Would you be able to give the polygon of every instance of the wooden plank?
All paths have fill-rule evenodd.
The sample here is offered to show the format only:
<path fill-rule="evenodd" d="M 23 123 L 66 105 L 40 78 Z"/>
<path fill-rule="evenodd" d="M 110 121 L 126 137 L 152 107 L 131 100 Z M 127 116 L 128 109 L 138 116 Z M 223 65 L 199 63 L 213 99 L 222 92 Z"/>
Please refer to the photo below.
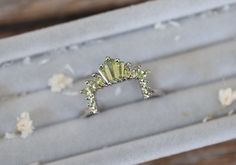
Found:
<path fill-rule="evenodd" d="M 140 164 L 141 165 L 157 165 L 155 164 L 162 165 L 207 165 L 211 164 L 218 165 L 235 165 L 236 159 L 236 140 L 231 140 L 233 141 L 229 141 L 222 143 L 210 146 L 195 150 L 187 152 L 164 158 L 163 158 Z"/>
<path fill-rule="evenodd" d="M 37 20 L 61 18 L 74 15 L 81 16 L 88 15 L 117 8 L 136 3 L 146 1 L 144 0 L 115 0 L 117 1 L 109 0 L 53 0 L 33 0 L 35 1 L 29 0 L 13 0 L 9 1 L 4 1 L 0 2 L 0 25 L 12 24 L 16 24 L 16 23 L 33 21 Z"/>
<path fill-rule="evenodd" d="M 109 0 L 69 0 L 71 1 L 65 0 L 33 0 L 35 1 L 27 0 L 10 0 L 8 1 L 4 0 L 0 0 L 0 38 L 2 38 L 14 35 L 41 28 L 76 19 L 90 15 L 95 14 L 122 7 L 135 4 L 146 1 L 147 0 L 115 0 L 117 1 Z"/>

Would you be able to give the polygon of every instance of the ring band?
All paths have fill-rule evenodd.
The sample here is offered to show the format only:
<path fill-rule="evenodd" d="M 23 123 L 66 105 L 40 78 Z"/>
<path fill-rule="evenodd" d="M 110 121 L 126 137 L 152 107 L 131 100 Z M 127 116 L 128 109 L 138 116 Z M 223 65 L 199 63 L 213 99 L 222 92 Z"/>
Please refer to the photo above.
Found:
<path fill-rule="evenodd" d="M 87 113 L 86 116 L 90 116 L 98 113 L 99 111 L 97 105 L 96 98 L 96 94 L 97 90 L 101 89 L 108 86 L 131 79 L 135 79 L 138 81 L 141 88 L 144 99 L 146 99 L 152 96 L 154 92 L 153 91 L 149 86 L 146 78 L 148 73 L 150 73 L 150 71 L 146 70 L 141 70 L 141 65 L 132 67 L 130 63 L 126 63 L 122 61 L 119 59 L 113 59 L 109 57 L 106 57 L 106 59 L 103 64 L 99 67 L 98 71 L 99 72 L 92 75 L 92 79 L 86 81 L 86 86 L 85 88 L 81 90 L 81 94 L 83 94 L 86 96 L 86 100 L 88 100 L 88 108 L 89 108 Z"/>

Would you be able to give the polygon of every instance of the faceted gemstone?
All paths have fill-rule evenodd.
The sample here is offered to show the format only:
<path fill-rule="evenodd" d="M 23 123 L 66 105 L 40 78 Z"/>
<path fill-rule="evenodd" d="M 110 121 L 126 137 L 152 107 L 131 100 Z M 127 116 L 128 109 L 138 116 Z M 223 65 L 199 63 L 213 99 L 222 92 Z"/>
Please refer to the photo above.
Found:
<path fill-rule="evenodd" d="M 120 64 L 120 76 L 123 80 L 124 76 L 124 72 L 125 68 L 124 70 L 125 66 L 125 64 L 126 63 L 122 62 Z"/>
<path fill-rule="evenodd" d="M 82 88 L 81 93 L 86 95 L 89 96 L 94 95 L 92 94 L 96 91 L 94 89 L 90 87 L 87 87 L 83 89 Z"/>
<path fill-rule="evenodd" d="M 102 77 L 106 82 L 106 83 L 111 84 L 116 83 L 116 82 L 131 78 L 132 72 L 130 68 L 130 64 L 128 63 L 124 63 L 124 62 L 117 59 L 106 58 L 106 59 L 103 65 L 99 68 L 99 72 Z"/>
<path fill-rule="evenodd" d="M 91 95 L 92 93 L 92 92 L 89 87 L 87 87 L 83 89 L 82 88 L 81 93 L 87 95 Z"/>
<path fill-rule="evenodd" d="M 109 62 L 111 59 L 108 55 L 105 59 L 105 64 L 108 60 Z"/>
<path fill-rule="evenodd" d="M 93 111 L 97 111 L 97 107 L 95 106 L 89 106 L 89 109 Z"/>
<path fill-rule="evenodd" d="M 88 86 L 92 92 L 96 92 L 98 87 L 97 86 L 96 82 L 92 80 L 88 80 L 87 83 Z"/>
<path fill-rule="evenodd" d="M 96 85 L 100 88 L 105 86 L 106 84 L 104 80 L 101 76 L 101 75 L 96 74 L 96 76 L 94 78 L 95 83 L 96 81 Z"/>
<path fill-rule="evenodd" d="M 109 84 L 109 82 L 107 78 L 106 79 L 106 74 L 104 70 L 104 67 L 102 66 L 100 66 L 98 70 L 99 73 L 106 83 Z"/>
<path fill-rule="evenodd" d="M 148 84 L 147 80 L 143 80 L 139 81 L 140 85 L 143 86 L 147 86 L 147 82 Z"/>
<path fill-rule="evenodd" d="M 125 65 L 124 68 L 124 78 L 126 79 L 130 78 L 131 74 L 131 71 L 128 65 Z"/>
<path fill-rule="evenodd" d="M 115 80 L 118 81 L 120 80 L 120 62 L 118 61 L 114 61 L 112 64 L 113 72 Z"/>
<path fill-rule="evenodd" d="M 133 69 L 132 72 L 131 77 L 133 78 L 137 78 L 137 73 L 139 72 L 135 69 Z"/>
<path fill-rule="evenodd" d="M 92 83 L 90 87 L 92 91 L 92 92 L 96 92 L 98 88 L 95 82 L 93 84 Z"/>
<path fill-rule="evenodd" d="M 96 106 L 96 102 L 92 99 L 91 99 L 88 104 L 89 107 L 95 107 Z"/>
<path fill-rule="evenodd" d="M 106 77 L 111 84 L 114 80 L 110 69 L 108 65 L 109 64 L 105 64 L 104 66 L 104 70 L 106 75 Z"/>
<path fill-rule="evenodd" d="M 140 70 L 142 69 L 137 69 L 136 72 L 136 78 L 139 79 L 143 79 L 144 71 Z"/>

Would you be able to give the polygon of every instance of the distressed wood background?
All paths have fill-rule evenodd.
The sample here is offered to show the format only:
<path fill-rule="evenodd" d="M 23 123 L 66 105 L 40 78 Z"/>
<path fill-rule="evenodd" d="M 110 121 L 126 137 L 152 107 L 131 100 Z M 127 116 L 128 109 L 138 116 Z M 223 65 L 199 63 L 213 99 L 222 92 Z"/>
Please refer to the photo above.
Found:
<path fill-rule="evenodd" d="M 141 164 L 142 165 L 235 165 L 236 163 L 236 140 L 231 140 L 233 141 L 230 141 L 218 144 L 187 152 L 172 156 L 155 160 Z"/>
<path fill-rule="evenodd" d="M 41 28 L 61 23 L 80 18 L 126 6 L 132 5 L 146 1 L 146 0 L 78 0 L 10 0 L 0 0 L 0 38 L 7 37 Z M 152 165 L 156 164 L 161 165 L 207 165 L 211 164 L 218 165 L 236 165 L 236 140 L 231 141 L 191 151 L 168 157 L 141 164 L 144 165 Z"/>
<path fill-rule="evenodd" d="M 115 0 L 117 1 L 111 0 L 0 0 L 0 38 L 10 36 L 28 31 L 45 27 L 64 22 L 76 19 L 98 13 L 112 10 L 118 8 L 136 4 L 147 0 Z"/>

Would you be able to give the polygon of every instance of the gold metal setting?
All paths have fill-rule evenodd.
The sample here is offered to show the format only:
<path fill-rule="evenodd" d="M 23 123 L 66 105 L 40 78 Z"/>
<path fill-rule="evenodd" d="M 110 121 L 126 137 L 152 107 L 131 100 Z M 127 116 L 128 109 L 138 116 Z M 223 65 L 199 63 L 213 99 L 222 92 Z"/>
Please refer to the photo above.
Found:
<path fill-rule="evenodd" d="M 135 79 L 138 81 L 142 91 L 144 99 L 146 99 L 152 96 L 153 94 L 153 90 L 149 87 L 148 82 L 146 79 L 148 73 L 151 73 L 147 70 L 141 70 L 141 66 L 135 66 L 133 67 L 130 63 L 126 63 L 122 61 L 119 59 L 113 59 L 109 57 L 107 57 L 103 64 L 99 67 L 98 72 L 98 73 L 92 75 L 92 79 L 87 81 L 86 82 L 86 86 L 85 88 L 81 90 L 81 94 L 85 95 L 88 102 L 89 111 L 87 115 L 88 116 L 93 115 L 99 112 L 97 107 L 96 98 L 96 94 L 97 90 L 101 89 L 107 86 L 131 79 Z"/>

